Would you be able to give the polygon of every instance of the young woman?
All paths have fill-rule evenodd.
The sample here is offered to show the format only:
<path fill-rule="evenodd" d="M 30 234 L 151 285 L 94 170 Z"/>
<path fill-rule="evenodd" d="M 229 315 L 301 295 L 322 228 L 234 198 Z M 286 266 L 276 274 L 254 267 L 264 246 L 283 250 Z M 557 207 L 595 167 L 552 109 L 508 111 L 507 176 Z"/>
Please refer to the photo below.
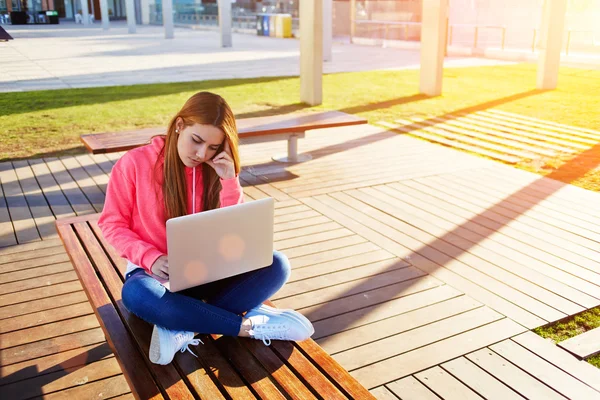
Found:
<path fill-rule="evenodd" d="M 122 291 L 122 300 L 128 310 L 142 319 L 154 325 L 149 353 L 150 361 L 160 364 L 169 364 L 178 350 L 189 350 L 189 344 L 198 345 L 200 340 L 194 338 L 195 333 L 231 335 L 259 339 L 269 346 L 271 339 L 300 341 L 309 338 L 315 332 L 310 322 L 296 311 L 275 309 L 261 304 L 284 286 L 290 274 L 290 264 L 283 254 L 274 252 L 272 265 L 264 268 L 174 293 L 166 289 L 155 277 L 168 279 L 169 271 L 166 238 L 166 219 L 237 204 L 244 200 L 238 176 L 240 169 L 237 132 L 234 115 L 225 100 L 216 94 L 201 92 L 191 97 L 171 121 L 166 136 L 154 137 L 150 144 L 130 151 L 119 160 L 113 168 L 99 225 L 105 237 L 128 261 L 125 281 Z"/>

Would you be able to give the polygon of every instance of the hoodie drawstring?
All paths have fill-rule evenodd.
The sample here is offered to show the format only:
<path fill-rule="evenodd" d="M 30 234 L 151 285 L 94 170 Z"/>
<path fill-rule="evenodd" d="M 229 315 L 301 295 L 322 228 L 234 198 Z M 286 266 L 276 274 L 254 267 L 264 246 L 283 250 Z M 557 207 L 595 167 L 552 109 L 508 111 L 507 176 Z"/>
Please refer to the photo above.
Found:
<path fill-rule="evenodd" d="M 193 175 L 192 190 L 193 194 L 192 199 L 192 214 L 195 214 L 195 208 L 196 210 L 195 203 L 195 195 L 196 177 L 196 167 L 193 167 Z"/>

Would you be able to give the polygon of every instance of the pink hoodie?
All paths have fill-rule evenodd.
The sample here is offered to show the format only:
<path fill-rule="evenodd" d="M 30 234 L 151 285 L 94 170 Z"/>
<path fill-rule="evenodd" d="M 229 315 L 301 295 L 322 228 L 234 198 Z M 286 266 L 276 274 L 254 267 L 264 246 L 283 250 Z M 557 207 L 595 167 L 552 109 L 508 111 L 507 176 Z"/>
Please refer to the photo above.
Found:
<path fill-rule="evenodd" d="M 150 144 L 129 151 L 114 165 L 109 182 L 104 207 L 98 223 L 101 230 L 108 242 L 116 248 L 120 255 L 132 263 L 149 271 L 156 260 L 167 252 L 165 212 L 161 188 L 154 178 L 154 170 L 156 161 L 165 141 L 164 137 L 155 137 Z M 193 169 L 186 167 L 188 214 L 201 211 L 203 206 L 202 164 Z M 222 188 L 220 195 L 221 208 L 243 202 L 243 192 L 238 177 L 227 180 L 221 180 Z M 194 174 L 196 183 L 192 183 Z M 191 197 L 195 191 L 195 200 Z M 194 203 L 196 210 L 191 210 Z"/>

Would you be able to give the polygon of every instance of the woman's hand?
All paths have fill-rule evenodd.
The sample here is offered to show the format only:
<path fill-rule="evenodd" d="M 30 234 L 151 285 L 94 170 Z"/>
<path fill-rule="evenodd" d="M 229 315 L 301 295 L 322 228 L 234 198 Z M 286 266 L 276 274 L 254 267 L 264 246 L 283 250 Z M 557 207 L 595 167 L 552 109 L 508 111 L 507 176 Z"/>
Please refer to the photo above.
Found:
<path fill-rule="evenodd" d="M 168 260 L 167 256 L 160 256 L 153 264 L 151 268 L 151 272 L 155 275 L 163 279 L 169 279 L 169 269 Z"/>
<path fill-rule="evenodd" d="M 225 139 L 224 151 L 218 154 L 211 160 L 206 161 L 207 164 L 214 169 L 218 176 L 223 180 L 231 179 L 235 177 L 235 168 L 228 140 Z"/>

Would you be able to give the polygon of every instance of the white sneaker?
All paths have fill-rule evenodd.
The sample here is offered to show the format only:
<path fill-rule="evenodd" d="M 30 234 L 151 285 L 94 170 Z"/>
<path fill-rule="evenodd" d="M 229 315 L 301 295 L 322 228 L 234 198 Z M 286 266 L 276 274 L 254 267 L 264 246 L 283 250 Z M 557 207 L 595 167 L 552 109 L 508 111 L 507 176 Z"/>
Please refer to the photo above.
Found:
<path fill-rule="evenodd" d="M 309 338 L 314 332 L 312 325 L 305 317 L 293 310 L 278 310 L 264 305 L 248 312 L 245 317 L 250 320 L 252 324 L 252 328 L 249 332 L 250 336 L 255 339 L 262 340 L 265 345 L 269 346 L 272 340 L 303 341 Z M 257 311 L 262 307 L 269 307 L 263 309 L 265 313 Z"/>
<path fill-rule="evenodd" d="M 295 319 L 304 325 L 306 329 L 310 331 L 310 337 L 314 333 L 314 329 L 311 322 L 302 314 L 292 309 L 282 309 L 271 307 L 262 303 L 261 305 L 252 309 L 247 312 L 246 319 L 248 314 L 253 315 L 257 314 L 261 314 L 271 316 L 275 316 L 286 315 L 291 317 Z"/>
<path fill-rule="evenodd" d="M 170 330 L 155 325 L 153 331 L 149 351 L 149 355 L 150 361 L 156 364 L 165 365 L 169 364 L 173 359 L 177 351 L 185 352 L 186 350 L 196 357 L 198 357 L 189 349 L 189 345 L 197 345 L 200 343 L 204 343 L 199 339 L 194 339 L 194 333 L 192 332 Z"/>

